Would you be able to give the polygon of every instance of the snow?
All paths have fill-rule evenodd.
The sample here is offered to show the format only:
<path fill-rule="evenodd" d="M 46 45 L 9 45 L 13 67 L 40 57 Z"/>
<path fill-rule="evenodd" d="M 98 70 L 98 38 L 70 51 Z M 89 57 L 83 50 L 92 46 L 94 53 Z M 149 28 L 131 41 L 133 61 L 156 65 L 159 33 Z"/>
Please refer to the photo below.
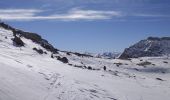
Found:
<path fill-rule="evenodd" d="M 4 29 L 0 27 L 0 100 L 169 100 L 170 90 L 170 57 L 146 57 L 133 59 L 129 60 L 111 59 L 107 59 L 88 57 L 79 57 L 73 54 L 69 55 L 61 51 L 58 55 L 69 58 L 69 64 L 77 65 L 81 65 L 90 66 L 95 69 L 100 69 L 98 70 L 90 70 L 81 68 L 77 68 L 63 63 L 57 60 L 50 57 L 51 53 L 47 51 L 38 44 L 35 43 L 30 40 L 24 38 L 20 38 L 24 41 L 26 47 L 14 47 L 11 38 L 13 38 L 12 32 Z M 43 54 L 41 55 L 36 52 L 32 50 L 33 47 L 40 48 L 47 52 L 47 54 Z M 151 62 L 151 65 L 141 66 L 136 65 L 146 61 Z M 103 71 L 103 66 L 107 66 L 107 71 Z M 160 77 L 163 81 L 156 79 Z M 122 65 L 117 66 L 118 63 Z M 166 71 L 163 74 L 162 71 Z M 7 36 L 7 39 L 4 37 Z"/>

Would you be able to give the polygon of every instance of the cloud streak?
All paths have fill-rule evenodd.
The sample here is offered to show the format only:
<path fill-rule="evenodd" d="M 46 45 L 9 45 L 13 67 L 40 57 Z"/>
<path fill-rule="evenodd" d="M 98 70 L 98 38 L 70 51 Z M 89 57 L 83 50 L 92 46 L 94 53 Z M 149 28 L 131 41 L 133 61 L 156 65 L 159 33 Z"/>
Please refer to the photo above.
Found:
<path fill-rule="evenodd" d="M 161 17 L 165 18 L 168 17 L 166 18 L 170 17 L 169 15 L 157 14 L 149 14 L 139 13 L 135 13 L 137 14 L 132 14 L 132 16 L 139 17 L 143 17 L 152 18 L 156 18 Z"/>
<path fill-rule="evenodd" d="M 132 18 L 130 19 L 136 19 L 136 18 L 140 20 L 142 18 L 149 18 L 147 19 L 154 18 L 170 18 L 170 16 L 168 15 L 156 14 L 138 13 L 129 13 L 117 11 L 113 11 L 95 10 L 85 10 L 77 8 L 73 8 L 73 9 L 66 11 L 68 12 L 58 13 L 53 13 L 49 14 L 48 10 L 32 9 L 0 9 L 0 18 L 1 20 L 14 21 L 29 21 L 44 20 L 48 20 L 65 21 L 77 21 L 81 20 L 86 21 L 103 20 L 107 20 L 112 19 L 116 20 Z"/>
<path fill-rule="evenodd" d="M 40 15 L 47 11 L 43 10 L 33 9 L 0 9 L 0 19 L 4 20 L 13 21 L 13 20 L 16 21 L 22 21 L 39 20 L 63 20 L 68 21 L 85 20 L 101 20 L 112 19 L 113 17 L 117 17 L 121 16 L 121 13 L 117 11 L 106 11 L 90 10 L 73 9 L 72 9 L 65 13 L 55 14 L 57 13 L 53 14 L 45 15 Z"/>
<path fill-rule="evenodd" d="M 35 16 L 37 15 L 35 14 L 42 12 L 42 10 L 32 9 L 0 9 L 0 19 L 5 20 L 30 20 Z"/>

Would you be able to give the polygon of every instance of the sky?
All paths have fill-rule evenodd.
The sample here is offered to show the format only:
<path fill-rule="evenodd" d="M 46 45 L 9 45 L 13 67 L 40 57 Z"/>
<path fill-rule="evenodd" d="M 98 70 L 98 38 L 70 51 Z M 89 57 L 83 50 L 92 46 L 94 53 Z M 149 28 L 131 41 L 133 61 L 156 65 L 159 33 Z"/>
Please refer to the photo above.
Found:
<path fill-rule="evenodd" d="M 0 19 L 6 23 L 20 29 L 40 34 L 44 38 L 46 39 L 57 48 L 61 50 L 73 51 L 80 52 L 90 52 L 94 53 L 109 52 L 115 51 L 118 52 L 122 52 L 126 48 L 142 39 L 144 39 L 150 36 L 162 37 L 165 36 L 170 36 L 170 0 L 0 0 Z"/>

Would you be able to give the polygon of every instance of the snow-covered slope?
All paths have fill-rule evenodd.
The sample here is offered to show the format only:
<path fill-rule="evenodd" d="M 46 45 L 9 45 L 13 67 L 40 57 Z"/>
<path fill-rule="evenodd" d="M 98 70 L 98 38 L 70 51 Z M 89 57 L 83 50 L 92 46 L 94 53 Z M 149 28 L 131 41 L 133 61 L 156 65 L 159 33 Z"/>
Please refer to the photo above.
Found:
<path fill-rule="evenodd" d="M 18 46 L 14 45 L 12 38 L 14 38 L 12 30 L 7 30 L 1 27 L 0 28 L 0 100 L 169 100 L 170 90 L 170 57 L 148 57 L 128 60 L 112 59 L 108 59 L 96 58 L 88 56 L 81 56 L 75 53 L 58 51 L 58 53 L 54 54 L 50 51 L 46 49 L 40 44 L 33 41 L 24 37 L 21 37 L 21 40 L 25 43 L 24 46 Z M 65 57 L 68 59 L 68 63 L 63 63 L 57 60 L 58 55 L 60 57 Z M 34 48 L 41 49 L 44 53 L 41 54 L 32 49 Z M 107 67 L 106 71 L 102 70 L 105 65 Z"/>
<path fill-rule="evenodd" d="M 120 57 L 121 58 L 129 58 L 144 57 L 150 57 L 168 55 L 170 54 L 170 37 L 164 37 L 160 38 L 154 37 L 150 37 L 144 40 L 142 40 L 134 45 L 126 49 L 125 50 Z"/>

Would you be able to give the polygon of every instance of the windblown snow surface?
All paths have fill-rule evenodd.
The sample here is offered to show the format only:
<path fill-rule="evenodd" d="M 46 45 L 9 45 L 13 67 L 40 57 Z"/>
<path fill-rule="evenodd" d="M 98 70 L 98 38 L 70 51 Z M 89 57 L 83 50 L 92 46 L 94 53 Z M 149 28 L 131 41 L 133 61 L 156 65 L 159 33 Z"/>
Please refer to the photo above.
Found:
<path fill-rule="evenodd" d="M 14 46 L 12 40 L 13 36 L 11 31 L 0 28 L 0 100 L 169 100 L 170 92 L 170 57 L 162 57 L 150 58 L 148 57 L 128 60 L 112 59 L 114 60 L 90 57 L 79 57 L 73 54 L 68 55 L 64 52 L 60 52 L 56 55 L 67 57 L 70 65 L 63 63 L 54 58 L 50 58 L 51 52 L 47 51 L 39 45 L 25 38 L 21 38 L 25 45 L 24 47 L 18 47 Z M 37 52 L 32 50 L 33 47 L 40 48 L 48 53 L 40 55 Z M 86 66 L 90 66 L 95 70 L 90 70 L 83 68 L 73 67 L 73 65 Z M 107 71 L 103 71 L 103 66 L 107 66 Z M 145 61 L 150 62 L 150 64 L 142 65 Z"/>

